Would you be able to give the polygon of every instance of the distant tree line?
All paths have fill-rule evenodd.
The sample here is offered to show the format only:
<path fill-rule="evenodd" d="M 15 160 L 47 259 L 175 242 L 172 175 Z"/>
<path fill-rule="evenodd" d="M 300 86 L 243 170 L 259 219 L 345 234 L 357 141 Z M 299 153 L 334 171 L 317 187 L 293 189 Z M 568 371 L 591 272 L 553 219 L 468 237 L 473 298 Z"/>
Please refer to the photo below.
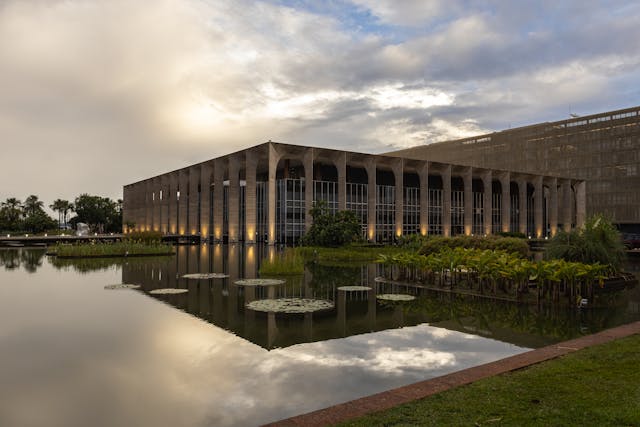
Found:
<path fill-rule="evenodd" d="M 101 233 L 106 232 L 120 232 L 122 228 L 122 200 L 113 201 L 109 198 L 85 194 L 81 194 L 72 202 L 60 199 L 56 199 L 49 207 L 59 215 L 57 221 L 49 216 L 44 209 L 44 202 L 40 200 L 38 196 L 32 195 L 26 198 L 24 202 L 16 198 L 8 198 L 0 204 L 0 231 L 4 233 L 13 232 L 37 233 L 70 227 L 75 228 L 78 223 L 86 223 L 92 231 Z"/>

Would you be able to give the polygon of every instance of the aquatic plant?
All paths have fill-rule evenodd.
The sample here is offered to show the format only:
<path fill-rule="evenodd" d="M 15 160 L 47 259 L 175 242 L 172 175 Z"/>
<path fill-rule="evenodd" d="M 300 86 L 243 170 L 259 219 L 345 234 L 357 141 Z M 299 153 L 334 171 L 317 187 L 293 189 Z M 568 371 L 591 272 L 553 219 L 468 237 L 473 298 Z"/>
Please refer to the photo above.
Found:
<path fill-rule="evenodd" d="M 160 289 L 156 289 L 149 291 L 150 294 L 159 295 L 180 294 L 189 292 L 188 291 L 188 289 L 174 288 L 158 288 Z"/>
<path fill-rule="evenodd" d="M 246 304 L 246 308 L 254 311 L 280 313 L 297 314 L 310 313 L 334 308 L 334 303 L 327 300 L 323 300 L 299 298 L 281 298 L 277 299 L 271 299 L 257 300 Z"/>
<path fill-rule="evenodd" d="M 138 289 L 142 286 L 134 284 L 111 284 L 104 286 L 105 291 L 106 290 L 112 290 L 131 289 Z"/>
<path fill-rule="evenodd" d="M 182 276 L 183 278 L 190 279 L 198 280 L 215 279 L 222 279 L 227 278 L 230 276 L 228 274 L 220 273 L 195 273 L 191 274 L 186 274 Z"/>

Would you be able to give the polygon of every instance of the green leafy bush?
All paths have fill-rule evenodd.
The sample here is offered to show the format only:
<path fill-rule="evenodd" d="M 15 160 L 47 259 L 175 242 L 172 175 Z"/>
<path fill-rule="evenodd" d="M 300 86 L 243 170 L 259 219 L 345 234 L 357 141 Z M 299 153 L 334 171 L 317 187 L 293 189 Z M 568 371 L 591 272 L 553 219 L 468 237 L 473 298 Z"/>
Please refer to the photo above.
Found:
<path fill-rule="evenodd" d="M 307 246 L 341 246 L 352 242 L 358 240 L 361 232 L 360 222 L 354 212 L 350 211 L 339 211 L 334 214 L 328 209 L 326 202 L 322 201 L 318 201 L 310 211 L 313 221 L 311 228 L 302 238 L 301 243 Z"/>
<path fill-rule="evenodd" d="M 550 240 L 545 249 L 545 259 L 560 259 L 591 264 L 598 263 L 610 266 L 617 271 L 623 266 L 626 259 L 625 249 L 621 234 L 607 217 L 601 214 L 597 214 L 587 219 L 582 229 L 575 229 L 569 232 L 560 231 L 555 237 Z"/>
<path fill-rule="evenodd" d="M 422 246 L 419 251 L 420 254 L 427 255 L 439 252 L 445 248 L 453 249 L 456 248 L 461 248 L 487 250 L 502 250 L 509 253 L 514 253 L 526 258 L 529 254 L 529 247 L 527 241 L 522 239 L 511 237 L 489 236 L 486 237 L 478 236 L 459 235 L 454 237 L 434 236 L 429 237 Z"/>

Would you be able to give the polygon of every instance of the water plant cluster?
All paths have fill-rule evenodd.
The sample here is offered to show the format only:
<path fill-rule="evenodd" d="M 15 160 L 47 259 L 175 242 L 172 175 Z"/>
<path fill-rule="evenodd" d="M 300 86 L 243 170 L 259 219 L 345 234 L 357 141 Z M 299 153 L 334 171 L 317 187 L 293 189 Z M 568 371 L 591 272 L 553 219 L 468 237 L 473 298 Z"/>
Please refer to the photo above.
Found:
<path fill-rule="evenodd" d="M 420 254 L 427 255 L 441 251 L 444 248 L 468 248 L 486 250 L 500 250 L 505 252 L 518 254 L 519 256 L 526 257 L 530 254 L 529 246 L 526 240 L 516 237 L 486 236 L 478 236 L 458 235 L 453 237 L 435 236 L 428 237 L 424 239 L 422 244 L 418 251 Z"/>
<path fill-rule="evenodd" d="M 532 261 L 518 254 L 499 250 L 464 248 L 459 247 L 453 248 L 444 247 L 440 251 L 426 255 L 418 253 L 408 252 L 392 255 L 381 255 L 377 261 L 385 266 L 384 277 L 390 280 L 416 282 L 424 285 L 496 296 L 503 295 L 519 301 L 525 295 L 534 293 L 537 301 L 543 299 L 557 301 L 564 295 L 571 303 L 580 297 L 593 297 L 594 286 L 602 286 L 605 279 L 615 271 L 610 266 L 597 263 L 593 264 L 566 261 L 561 259 L 554 260 Z"/>
<path fill-rule="evenodd" d="M 121 242 L 86 244 L 79 244 L 75 245 L 61 244 L 56 245 L 52 252 L 59 258 L 105 257 L 147 256 L 150 255 L 172 255 L 175 253 L 173 247 L 169 245 L 160 243 L 144 243 L 132 241 L 125 241 Z"/>

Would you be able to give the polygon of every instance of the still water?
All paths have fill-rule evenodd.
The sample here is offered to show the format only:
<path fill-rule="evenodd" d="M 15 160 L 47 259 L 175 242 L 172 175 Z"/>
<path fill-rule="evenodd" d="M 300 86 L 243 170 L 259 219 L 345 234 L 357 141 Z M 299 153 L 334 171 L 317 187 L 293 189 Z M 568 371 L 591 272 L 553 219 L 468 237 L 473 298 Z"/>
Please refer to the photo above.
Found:
<path fill-rule="evenodd" d="M 376 283 L 377 265 L 332 266 L 308 265 L 304 276 L 292 277 L 275 289 L 236 287 L 234 280 L 257 277 L 261 260 L 274 254 L 261 246 L 182 246 L 174 257 L 67 261 L 46 258 L 42 249 L 0 249 L 0 426 L 196 426 L 257 425 L 513 355 L 540 346 L 640 319 L 640 295 L 638 288 L 611 299 L 611 309 L 541 309 L 440 294 Z M 335 303 L 334 310 L 306 315 L 279 315 L 254 312 L 245 308 L 246 303 L 269 296 L 329 299 Z M 381 293 L 408 293 L 419 297 L 411 303 L 383 304 L 374 297 Z M 225 272 L 229 279 L 188 280 L 181 277 L 185 273 Z M 184 295 L 151 295 L 148 291 L 169 287 L 189 289 Z M 105 284 L 132 283 L 142 285 L 140 290 L 106 290 Z M 372 291 L 344 292 L 336 288 L 349 285 L 371 286 Z"/>

